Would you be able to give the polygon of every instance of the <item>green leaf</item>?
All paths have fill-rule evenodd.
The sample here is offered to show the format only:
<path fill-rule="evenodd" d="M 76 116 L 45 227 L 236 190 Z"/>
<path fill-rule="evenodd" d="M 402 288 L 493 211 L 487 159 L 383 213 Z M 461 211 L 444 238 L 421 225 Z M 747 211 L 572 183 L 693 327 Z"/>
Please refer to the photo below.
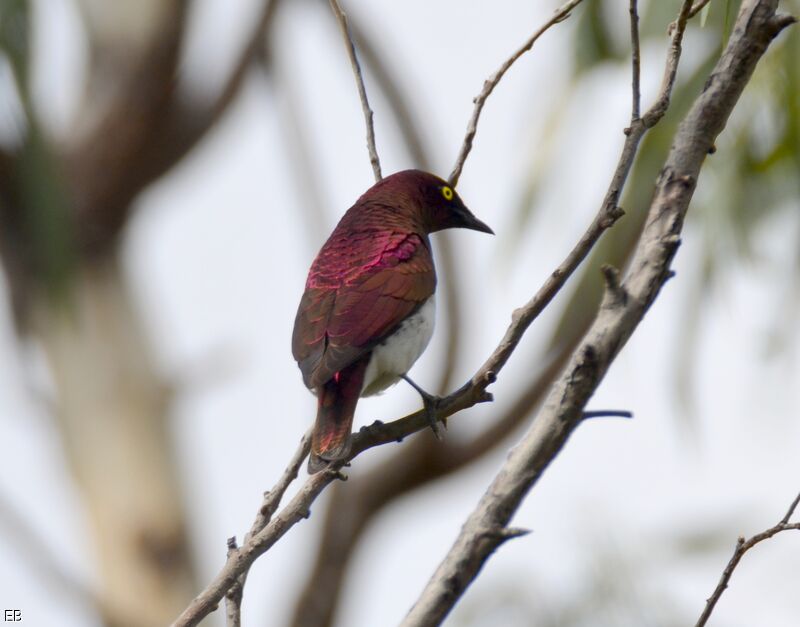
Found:
<path fill-rule="evenodd" d="M 7 57 L 16 76 L 18 82 L 25 82 L 27 77 L 29 53 L 30 9 L 28 0 L 0 0 L 0 49 Z"/>

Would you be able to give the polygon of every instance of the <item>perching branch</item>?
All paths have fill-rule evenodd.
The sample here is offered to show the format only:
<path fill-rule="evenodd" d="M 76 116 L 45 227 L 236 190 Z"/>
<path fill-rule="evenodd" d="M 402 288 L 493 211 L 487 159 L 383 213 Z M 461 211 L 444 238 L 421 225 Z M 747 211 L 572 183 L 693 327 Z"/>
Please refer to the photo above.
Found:
<path fill-rule="evenodd" d="M 780 532 L 788 530 L 800 530 L 800 523 L 788 523 L 800 502 L 800 494 L 798 494 L 781 521 L 774 526 L 745 540 L 745 537 L 739 537 L 733 554 L 724 571 L 712 595 L 707 600 L 705 608 L 694 627 L 703 627 L 707 622 L 722 594 L 727 587 L 733 573 L 744 554 L 757 544 L 772 537 Z"/>
<path fill-rule="evenodd" d="M 369 104 L 360 65 L 356 53 L 354 42 L 349 30 L 346 15 L 339 5 L 338 0 L 330 0 L 330 4 L 338 22 L 347 47 L 348 54 L 355 77 L 362 108 L 365 118 L 367 134 L 367 145 L 376 183 L 382 179 L 381 169 L 375 143 L 373 112 Z"/>
<path fill-rule="evenodd" d="M 249 542 L 253 536 L 259 533 L 270 521 L 286 491 L 293 481 L 297 478 L 301 465 L 310 452 L 312 429 L 311 427 L 303 437 L 289 464 L 272 490 L 265 492 L 261 506 L 254 522 L 250 530 L 245 536 L 244 541 Z M 245 583 L 249 570 L 249 566 L 242 570 L 233 584 L 225 593 L 227 627 L 241 627 L 241 605 Z M 239 550 L 235 537 L 230 537 L 227 542 L 227 560 L 231 560 Z"/>
<path fill-rule="evenodd" d="M 680 242 L 680 231 L 705 158 L 720 133 L 759 60 L 778 33 L 794 21 L 793 17 L 776 15 L 777 0 L 744 0 L 733 34 L 705 89 L 681 124 L 658 182 L 645 226 L 625 280 L 620 282 L 615 269 L 605 268 L 606 292 L 596 319 L 573 355 L 569 365 L 548 396 L 543 408 L 520 443 L 512 450 L 502 468 L 464 525 L 455 542 L 402 624 L 406 627 L 438 625 L 450 611 L 489 557 L 507 538 L 508 523 L 521 502 L 582 420 L 583 408 L 599 385 L 611 364 L 642 319 L 663 285 L 671 275 L 669 266 Z"/>
<path fill-rule="evenodd" d="M 419 438 L 401 450 L 404 469 L 414 468 L 414 472 L 395 473 L 393 481 L 373 481 L 374 476 L 392 473 L 400 455 L 387 455 L 373 472 L 359 477 L 345 486 L 333 485 L 326 508 L 320 540 L 312 568 L 295 603 L 295 610 L 290 624 L 306 627 L 330 623 L 347 569 L 346 564 L 362 530 L 380 510 L 381 504 L 389 503 L 411 487 L 434 479 L 468 461 L 468 455 L 491 449 L 511 427 L 507 426 L 505 431 L 492 432 L 489 439 L 462 443 L 452 439 L 443 446 L 432 445 L 427 438 Z M 359 22 L 357 13 L 348 13 L 348 24 L 363 70 L 370 75 L 389 108 L 414 166 L 426 171 L 435 171 L 429 160 L 430 152 L 420 120 L 414 115 L 409 93 L 400 86 L 393 71 L 390 57 L 380 47 L 372 29 Z M 436 236 L 436 267 L 441 280 L 436 293 L 443 292 L 441 299 L 448 323 L 442 348 L 443 363 L 432 389 L 439 393 L 445 393 L 453 388 L 453 377 L 463 348 L 461 319 L 464 306 L 457 273 L 451 234 L 445 232 Z M 351 513 L 345 520 L 335 514 L 343 508 Z M 280 79 L 280 63 L 273 63 L 276 81 Z M 298 154 L 298 144 L 290 142 L 292 151 Z M 328 1 L 317 3 L 329 12 Z M 291 115 L 296 107 L 284 107 Z M 309 195 L 305 186 L 302 193 Z"/>
<path fill-rule="evenodd" d="M 540 36 L 550 28 L 568 18 L 574 8 L 584 0 L 569 0 L 554 13 L 552 17 L 531 36 L 524 45 L 511 55 L 500 67 L 497 71 L 486 80 L 480 93 L 473 99 L 474 105 L 473 112 L 468 124 L 465 137 L 453 169 L 448 180 L 452 186 L 456 187 L 467 157 L 472 148 L 474 138 L 477 131 L 477 124 L 484 105 L 487 99 L 508 70 L 518 58 L 531 49 Z"/>
<path fill-rule="evenodd" d="M 291 624 L 300 627 L 328 625 L 332 622 L 343 581 L 347 574 L 347 563 L 364 529 L 384 507 L 404 494 L 456 471 L 494 449 L 523 421 L 538 404 L 557 373 L 565 364 L 570 350 L 585 329 L 577 328 L 571 333 L 575 339 L 566 342 L 545 358 L 536 372 L 503 411 L 480 432 L 464 441 L 453 437 L 443 443 L 422 436 L 382 456 L 378 467 L 366 475 L 360 475 L 344 485 L 332 485 L 324 518 L 320 541 L 311 570 L 295 603 Z M 423 133 L 413 115 L 407 93 L 396 84 L 386 57 L 375 43 L 372 31 L 359 23 L 357 14 L 349 14 L 348 21 L 363 66 L 374 78 L 392 111 L 414 164 L 424 170 L 430 170 Z M 460 340 L 460 316 L 463 309 L 449 234 L 445 232 L 436 236 L 437 268 L 442 278 L 437 289 L 444 290 L 447 324 L 443 352 L 445 359 L 433 388 L 440 394 L 452 390 L 454 373 L 463 344 Z M 337 513 L 343 509 L 351 513 L 345 520 Z"/>
<path fill-rule="evenodd" d="M 627 136 L 618 165 L 598 214 L 575 247 L 528 303 L 514 312 L 511 324 L 497 348 L 470 380 L 455 392 L 444 398 L 437 408 L 437 417 L 441 420 L 478 403 L 492 400 L 486 389 L 494 381 L 532 322 L 551 301 L 602 235 L 623 213 L 617 203 L 641 139 L 648 128 L 632 116 L 631 128 L 626 130 Z M 339 469 L 344 464 L 338 464 L 310 478 L 298 494 L 284 509 L 276 519 L 246 540 L 234 559 L 230 558 L 215 579 L 181 616 L 175 625 L 192 625 L 213 610 L 226 591 L 260 554 L 267 550 L 294 524 L 307 516 L 312 503 L 328 484 L 341 476 Z M 429 426 L 425 411 L 420 411 L 387 424 L 377 422 L 354 434 L 348 463 L 366 449 L 402 439 Z M 680 50 L 680 42 L 686 23 L 683 19 L 682 27 L 673 31 L 673 42 L 667 68 L 676 66 Z M 668 105 L 674 77 L 672 81 L 665 81 L 657 103 L 663 103 L 663 111 L 653 119 L 653 125 L 661 118 Z M 486 83 L 493 82 L 492 88 L 503 77 L 496 74 Z M 561 20 L 563 16 L 558 20 L 550 19 L 549 26 Z M 547 29 L 543 26 L 533 40 Z M 577 3 L 566 5 L 571 10 Z"/>

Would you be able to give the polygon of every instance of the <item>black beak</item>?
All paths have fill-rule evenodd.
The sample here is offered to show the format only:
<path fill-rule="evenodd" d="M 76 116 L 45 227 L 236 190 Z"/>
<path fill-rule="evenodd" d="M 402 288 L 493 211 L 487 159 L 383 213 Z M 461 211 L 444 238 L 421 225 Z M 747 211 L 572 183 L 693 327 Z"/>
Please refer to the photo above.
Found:
<path fill-rule="evenodd" d="M 464 208 L 461 213 L 462 222 L 461 227 L 494 235 L 493 230 L 487 225 L 472 214 L 468 209 Z"/>

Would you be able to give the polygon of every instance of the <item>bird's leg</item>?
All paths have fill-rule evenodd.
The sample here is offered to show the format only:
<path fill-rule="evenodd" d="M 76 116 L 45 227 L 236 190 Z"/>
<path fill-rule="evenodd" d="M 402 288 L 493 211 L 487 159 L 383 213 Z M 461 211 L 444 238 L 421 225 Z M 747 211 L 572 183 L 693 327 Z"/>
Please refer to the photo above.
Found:
<path fill-rule="evenodd" d="M 443 424 L 437 419 L 436 410 L 442 398 L 430 394 L 424 390 L 406 375 L 401 375 L 401 378 L 414 388 L 421 397 L 429 424 L 436 438 L 440 441 L 444 439 Z"/>

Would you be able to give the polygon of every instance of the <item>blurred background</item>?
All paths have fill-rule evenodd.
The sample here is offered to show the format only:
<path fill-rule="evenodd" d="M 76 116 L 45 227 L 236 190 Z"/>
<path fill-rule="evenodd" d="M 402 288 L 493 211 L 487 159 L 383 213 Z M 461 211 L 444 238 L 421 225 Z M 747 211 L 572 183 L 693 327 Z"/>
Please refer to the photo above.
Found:
<path fill-rule="evenodd" d="M 316 412 L 290 354 L 290 335 L 309 263 L 339 217 L 373 181 L 357 94 L 337 25 L 324 0 L 0 0 L 0 493 L 0 601 L 4 609 L 20 609 L 25 625 L 167 625 L 224 564 L 226 537 L 244 534 Z M 740 536 L 775 525 L 800 489 L 800 324 L 800 39 L 796 27 L 783 34 L 766 54 L 702 174 L 675 264 L 676 273 L 611 370 L 589 408 L 631 409 L 635 420 L 598 419 L 581 426 L 518 512 L 513 523 L 534 532 L 499 549 L 447 622 L 455 626 L 674 626 L 694 624 Z M 532 418 L 547 385 L 595 313 L 603 261 L 625 266 L 673 134 L 720 53 L 739 7 L 736 0 L 713 0 L 688 28 L 672 107 L 642 145 L 622 203 L 627 213 L 527 335 L 492 389 L 497 400 L 452 417 L 444 445 L 427 433 L 359 456 L 347 482 L 325 492 L 311 514 L 253 567 L 244 594 L 244 625 L 394 625 L 408 610 L 512 445 Z M 621 0 L 588 0 L 515 65 L 488 101 L 458 189 L 469 207 L 498 233 L 494 238 L 463 232 L 434 236 L 440 281 L 437 332 L 412 374 L 426 389 L 450 391 L 469 377 L 499 342 L 514 310 L 532 295 L 581 234 L 601 204 L 631 114 L 628 3 Z M 481 83 L 556 9 L 556 2 L 421 0 L 391 3 L 345 2 L 365 71 L 384 174 L 414 166 L 449 174 Z M 800 609 L 800 539 L 783 533 L 746 555 L 709 624 L 736 627 L 796 625 Z M 659 86 L 677 0 L 641 1 L 643 109 L 651 103 Z M 356 425 L 400 417 L 420 404 L 408 385 L 359 403 Z M 781 3 L 785 11 L 800 13 L 796 0 Z M 224 624 L 219 611 L 203 624 Z"/>

